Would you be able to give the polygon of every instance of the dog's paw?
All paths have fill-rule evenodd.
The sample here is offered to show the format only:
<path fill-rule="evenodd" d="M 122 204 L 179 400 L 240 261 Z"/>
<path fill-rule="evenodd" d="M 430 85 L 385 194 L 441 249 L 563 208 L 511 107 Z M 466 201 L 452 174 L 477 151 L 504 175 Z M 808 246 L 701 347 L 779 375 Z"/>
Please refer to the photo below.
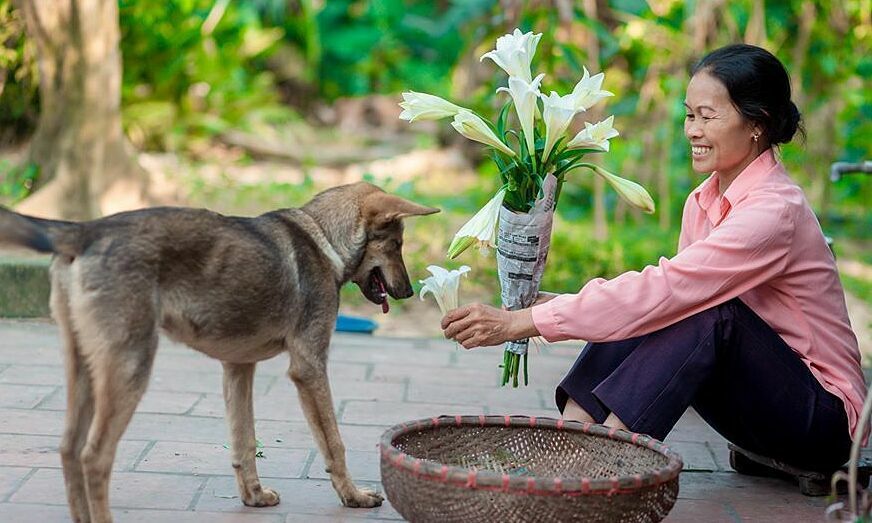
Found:
<path fill-rule="evenodd" d="M 247 506 L 256 507 L 265 507 L 277 505 L 280 501 L 280 497 L 277 492 L 269 488 L 262 488 L 258 494 L 254 495 L 247 499 L 243 499 L 243 503 Z"/>
<path fill-rule="evenodd" d="M 343 499 L 343 503 L 346 507 L 355 508 L 373 508 L 381 505 L 384 499 L 384 498 L 381 494 L 374 490 L 366 488 L 358 488 L 353 491 L 351 496 Z"/>

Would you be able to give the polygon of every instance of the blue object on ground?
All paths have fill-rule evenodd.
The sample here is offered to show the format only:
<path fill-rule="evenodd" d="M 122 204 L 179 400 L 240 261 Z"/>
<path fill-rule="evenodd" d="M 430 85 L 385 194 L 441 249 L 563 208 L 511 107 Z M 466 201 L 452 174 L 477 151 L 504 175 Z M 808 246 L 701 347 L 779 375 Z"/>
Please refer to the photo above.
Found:
<path fill-rule="evenodd" d="M 371 334 L 378 326 L 378 325 L 375 321 L 365 318 L 343 315 L 339 315 L 337 318 L 335 330 L 341 332 L 351 332 Z"/>

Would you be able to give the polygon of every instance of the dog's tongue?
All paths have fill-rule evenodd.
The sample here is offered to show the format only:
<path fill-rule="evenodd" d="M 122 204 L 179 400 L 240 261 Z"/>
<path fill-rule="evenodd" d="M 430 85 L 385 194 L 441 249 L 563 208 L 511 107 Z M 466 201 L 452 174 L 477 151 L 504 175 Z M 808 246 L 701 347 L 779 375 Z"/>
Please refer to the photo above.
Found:
<path fill-rule="evenodd" d="M 380 290 L 381 296 L 383 300 L 381 304 L 383 313 L 386 314 L 389 312 L 389 307 L 388 296 L 383 282 L 380 278 L 376 278 Z"/>

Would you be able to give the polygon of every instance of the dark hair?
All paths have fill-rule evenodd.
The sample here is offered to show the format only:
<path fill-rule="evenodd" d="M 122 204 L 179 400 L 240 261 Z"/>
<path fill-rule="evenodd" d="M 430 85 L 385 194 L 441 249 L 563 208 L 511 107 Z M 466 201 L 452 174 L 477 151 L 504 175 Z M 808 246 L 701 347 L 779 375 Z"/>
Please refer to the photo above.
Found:
<path fill-rule="evenodd" d="M 764 136 L 770 145 L 790 142 L 797 131 L 804 136 L 799 110 L 791 100 L 790 80 L 785 67 L 775 56 L 765 49 L 756 46 L 744 44 L 734 44 L 713 51 L 700 60 L 691 70 L 692 75 L 705 71 L 717 79 L 725 86 L 734 105 L 742 116 L 762 128 Z"/>

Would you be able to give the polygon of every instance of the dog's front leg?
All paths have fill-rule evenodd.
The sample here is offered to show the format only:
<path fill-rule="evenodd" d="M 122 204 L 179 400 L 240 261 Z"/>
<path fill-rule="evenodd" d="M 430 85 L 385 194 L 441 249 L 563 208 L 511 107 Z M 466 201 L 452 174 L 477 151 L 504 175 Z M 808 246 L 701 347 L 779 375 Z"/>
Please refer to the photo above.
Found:
<path fill-rule="evenodd" d="M 355 486 L 347 469 L 345 458 L 345 449 L 342 442 L 333 408 L 333 404 L 326 369 L 326 361 L 322 361 L 321 356 L 326 359 L 326 345 L 323 350 L 312 353 L 308 351 L 298 350 L 292 355 L 289 375 L 297 388 L 302 408 L 309 424 L 311 432 L 322 453 L 334 488 L 345 506 L 358 508 L 369 508 L 381 505 L 384 497 L 370 489 L 362 489 Z"/>
<path fill-rule="evenodd" d="M 272 506 L 279 503 L 279 495 L 273 490 L 261 486 L 256 467 L 256 440 L 254 428 L 253 403 L 253 383 L 255 364 L 236 364 L 223 362 L 224 369 L 223 390 L 232 446 L 232 464 L 235 474 L 241 499 L 246 506 Z"/>

